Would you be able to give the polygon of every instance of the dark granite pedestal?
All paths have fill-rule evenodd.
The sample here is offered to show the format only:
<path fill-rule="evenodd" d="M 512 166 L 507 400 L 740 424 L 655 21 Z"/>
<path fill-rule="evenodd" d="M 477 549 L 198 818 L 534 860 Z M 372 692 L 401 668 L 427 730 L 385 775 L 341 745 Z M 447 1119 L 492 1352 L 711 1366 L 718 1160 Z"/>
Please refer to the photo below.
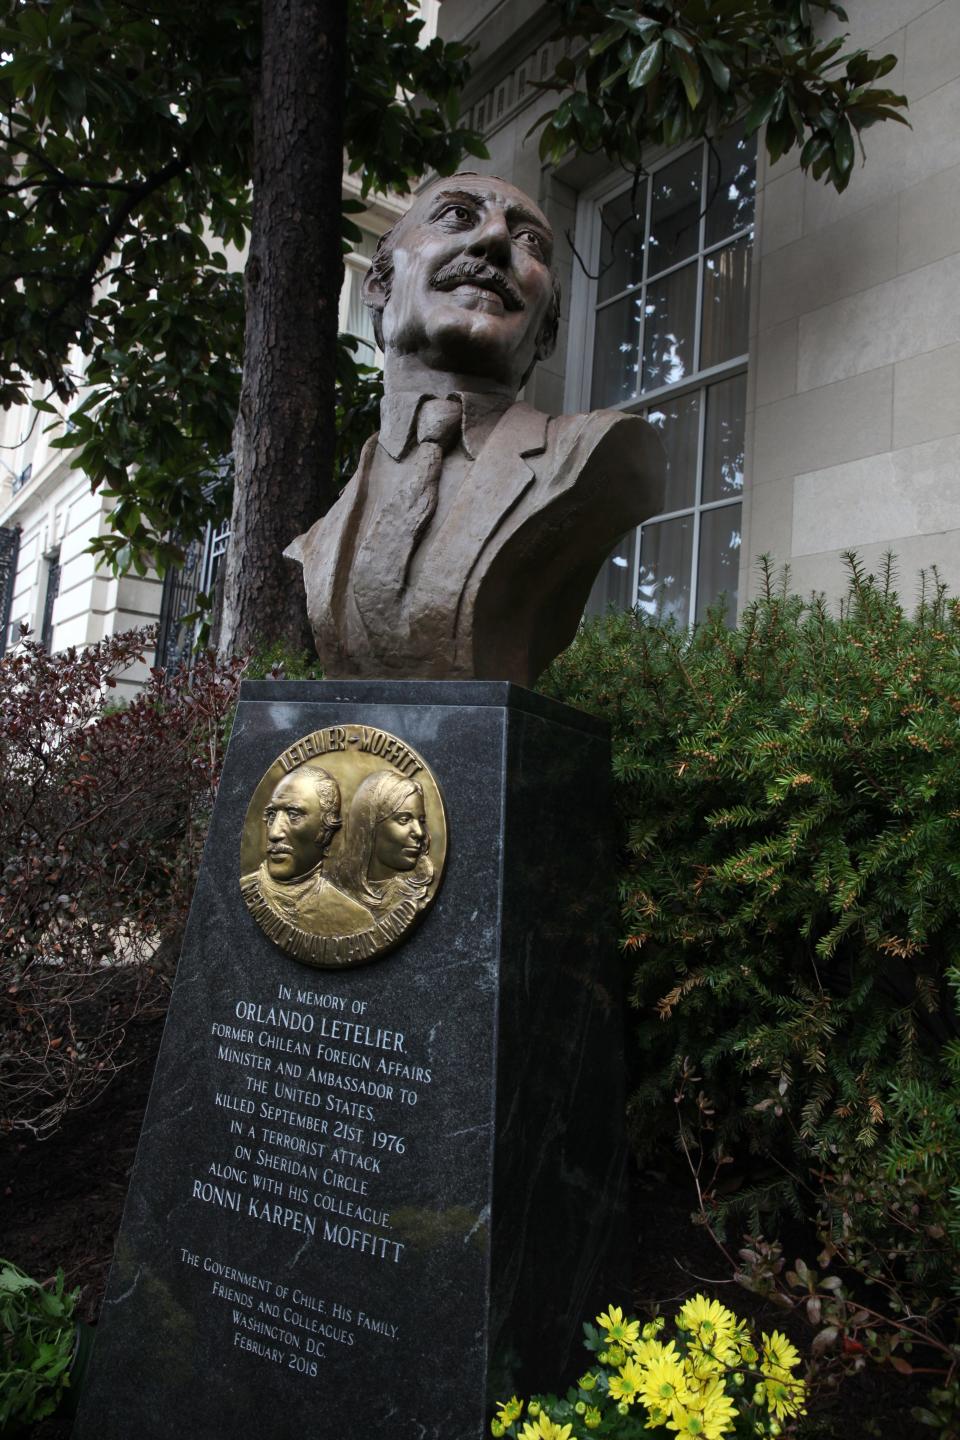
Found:
<path fill-rule="evenodd" d="M 606 736 L 598 722 L 526 691 L 498 682 L 329 682 L 245 683 L 195 897 L 75 1440 L 232 1440 L 239 1435 L 344 1440 L 481 1440 L 493 1398 L 555 1384 L 579 1348 L 581 1322 L 601 1297 L 604 1263 L 618 1234 L 622 1163 L 622 1071 Z M 395 953 L 340 972 L 312 969 L 282 954 L 247 914 L 238 885 L 240 835 L 250 795 L 271 762 L 298 737 L 347 721 L 380 727 L 419 750 L 443 789 L 449 821 L 448 869 L 434 906 Z M 389 1052 L 376 1038 L 402 1035 Z"/>

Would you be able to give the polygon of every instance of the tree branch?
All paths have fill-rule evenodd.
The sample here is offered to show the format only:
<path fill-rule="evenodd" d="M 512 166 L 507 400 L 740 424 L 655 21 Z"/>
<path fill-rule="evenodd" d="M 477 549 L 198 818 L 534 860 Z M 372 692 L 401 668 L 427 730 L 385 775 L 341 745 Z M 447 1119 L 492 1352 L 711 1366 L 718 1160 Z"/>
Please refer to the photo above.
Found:
<path fill-rule="evenodd" d="M 141 202 L 178 175 L 185 173 L 188 167 L 187 159 L 183 157 L 169 163 L 137 187 L 115 211 L 109 221 L 101 239 L 72 289 L 45 318 L 44 323 L 46 329 L 58 319 L 77 296 L 92 285 L 103 260 L 109 252 L 130 216 Z"/>

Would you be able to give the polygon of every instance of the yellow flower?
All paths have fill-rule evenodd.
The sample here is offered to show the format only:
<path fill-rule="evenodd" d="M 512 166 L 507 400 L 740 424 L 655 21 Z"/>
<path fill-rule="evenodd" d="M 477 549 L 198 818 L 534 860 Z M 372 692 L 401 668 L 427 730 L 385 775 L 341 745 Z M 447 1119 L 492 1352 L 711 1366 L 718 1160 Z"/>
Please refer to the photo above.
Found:
<path fill-rule="evenodd" d="M 733 1429 L 736 1421 L 736 1407 L 731 1397 L 727 1395 L 722 1381 L 718 1379 L 711 1382 L 697 1394 L 689 1393 L 683 1407 L 677 1406 L 667 1423 L 668 1427 L 683 1436 L 697 1436 L 704 1440 L 719 1440 Z"/>
<path fill-rule="evenodd" d="M 523 1402 L 514 1395 L 508 1402 L 499 1402 L 497 1418 L 504 1427 L 508 1427 L 520 1418 L 523 1410 Z"/>
<path fill-rule="evenodd" d="M 788 1417 L 800 1415 L 805 1411 L 806 1386 L 802 1380 L 794 1378 L 769 1378 L 764 1381 L 765 1398 L 769 1409 L 778 1421 Z"/>
<path fill-rule="evenodd" d="M 775 1331 L 770 1335 L 762 1334 L 763 1352 L 761 1368 L 764 1373 L 769 1369 L 774 1372 L 788 1372 L 801 1364 L 800 1354 L 789 1340 L 782 1333 Z"/>
<path fill-rule="evenodd" d="M 625 1349 L 619 1345 L 614 1344 L 608 1347 L 608 1348 L 601 1357 L 606 1364 L 613 1368 L 617 1368 L 623 1365 L 627 1357 Z"/>
<path fill-rule="evenodd" d="M 702 1331 L 708 1337 L 720 1332 L 731 1332 L 737 1328 L 736 1317 L 717 1300 L 708 1298 L 701 1294 L 697 1294 L 685 1303 L 676 1317 L 677 1328 L 691 1331 L 699 1337 Z"/>
<path fill-rule="evenodd" d="M 643 1364 L 640 1397 L 647 1408 L 672 1414 L 677 1407 L 685 1405 L 690 1393 L 690 1388 L 682 1360 L 676 1352 L 674 1341 L 665 1346 L 655 1341 L 647 1343 Z"/>
<path fill-rule="evenodd" d="M 609 1393 L 614 1400 L 630 1405 L 635 1402 L 644 1379 L 644 1372 L 638 1363 L 632 1359 L 627 1359 L 618 1374 L 609 1378 Z"/>
<path fill-rule="evenodd" d="M 677 1315 L 677 1328 L 691 1332 L 689 1355 L 696 1374 L 701 1377 L 719 1374 L 723 1368 L 735 1364 L 738 1356 L 737 1341 L 742 1333 L 735 1316 L 719 1302 L 698 1294 L 686 1303 Z"/>
<path fill-rule="evenodd" d="M 592 1390 L 597 1385 L 597 1376 L 593 1373 L 588 1371 L 578 1380 L 578 1385 L 581 1390 L 588 1391 Z"/>
<path fill-rule="evenodd" d="M 587 1408 L 584 1418 L 584 1422 L 588 1428 L 593 1429 L 597 1428 L 600 1424 L 602 1419 L 601 1411 L 596 1407 L 591 1406 Z"/>
<path fill-rule="evenodd" d="M 520 1440 L 569 1440 L 572 1435 L 572 1425 L 568 1424 L 563 1426 L 556 1425 L 542 1410 L 534 1423 L 526 1423 L 520 1434 Z"/>
<path fill-rule="evenodd" d="M 607 1341 L 628 1348 L 632 1347 L 640 1334 L 640 1326 L 638 1321 L 624 1319 L 623 1312 L 620 1307 L 610 1306 L 605 1313 L 597 1317 L 597 1323 L 607 1334 Z"/>
<path fill-rule="evenodd" d="M 806 1391 L 805 1382 L 789 1373 L 801 1364 L 799 1352 L 785 1336 L 775 1331 L 770 1335 L 762 1334 L 762 1353 L 760 1368 L 763 1376 L 762 1387 L 766 1404 L 777 1421 L 803 1413 Z"/>

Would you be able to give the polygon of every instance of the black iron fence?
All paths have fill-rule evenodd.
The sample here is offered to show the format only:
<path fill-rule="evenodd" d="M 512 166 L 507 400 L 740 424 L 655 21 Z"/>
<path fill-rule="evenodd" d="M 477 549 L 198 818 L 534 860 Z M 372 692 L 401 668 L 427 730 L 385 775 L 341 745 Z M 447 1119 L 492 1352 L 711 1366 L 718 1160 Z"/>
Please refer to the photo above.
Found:
<path fill-rule="evenodd" d="M 19 526 L 12 527 L 0 527 L 0 628 L 0 658 L 5 653 L 9 643 L 9 632 L 12 604 L 16 578 L 21 530 Z"/>
<path fill-rule="evenodd" d="M 220 564 L 228 546 L 230 532 L 229 521 L 224 521 L 218 526 L 208 525 L 202 540 L 194 541 L 187 546 L 183 566 L 168 571 L 164 581 L 155 664 L 171 670 L 189 664 L 200 633 L 202 620 L 198 614 L 198 596 L 213 597 Z"/>

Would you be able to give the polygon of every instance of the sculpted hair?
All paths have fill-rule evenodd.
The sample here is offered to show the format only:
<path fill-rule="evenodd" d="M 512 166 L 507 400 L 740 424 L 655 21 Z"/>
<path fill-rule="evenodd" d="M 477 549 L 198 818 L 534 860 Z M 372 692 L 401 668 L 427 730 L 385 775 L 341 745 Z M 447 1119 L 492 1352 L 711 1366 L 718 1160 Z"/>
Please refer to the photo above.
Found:
<path fill-rule="evenodd" d="M 303 772 L 312 782 L 322 810 L 321 817 L 323 828 L 318 834 L 317 839 L 322 851 L 326 851 L 342 825 L 341 810 L 341 796 L 339 786 L 334 778 L 326 771 L 321 768 L 307 765 L 303 767 Z"/>
<path fill-rule="evenodd" d="M 362 781 L 353 798 L 337 869 L 337 883 L 350 894 L 365 903 L 364 898 L 378 898 L 368 882 L 368 872 L 373 853 L 376 828 L 379 823 L 401 812 L 413 796 L 423 800 L 423 790 L 420 784 L 389 771 L 382 771 L 368 776 Z M 424 823 L 424 845 L 418 868 L 422 867 L 430 846 L 430 831 Z M 428 861 L 429 872 L 420 883 L 426 884 L 434 871 Z"/>

